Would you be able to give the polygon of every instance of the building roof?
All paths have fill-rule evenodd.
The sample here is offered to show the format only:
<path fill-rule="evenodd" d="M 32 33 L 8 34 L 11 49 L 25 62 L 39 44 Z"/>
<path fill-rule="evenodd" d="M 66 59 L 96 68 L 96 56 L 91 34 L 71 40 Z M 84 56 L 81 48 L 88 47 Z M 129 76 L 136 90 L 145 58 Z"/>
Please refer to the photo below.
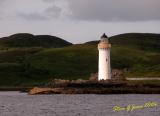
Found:
<path fill-rule="evenodd" d="M 108 38 L 105 33 L 100 37 L 103 38 Z"/>

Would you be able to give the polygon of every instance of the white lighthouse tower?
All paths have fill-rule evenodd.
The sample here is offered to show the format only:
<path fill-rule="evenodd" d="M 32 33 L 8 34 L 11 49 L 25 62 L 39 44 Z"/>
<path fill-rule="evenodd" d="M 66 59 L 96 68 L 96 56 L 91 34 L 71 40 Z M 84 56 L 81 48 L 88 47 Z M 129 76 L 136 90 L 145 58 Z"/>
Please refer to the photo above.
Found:
<path fill-rule="evenodd" d="M 111 44 L 109 44 L 108 38 L 105 34 L 105 32 L 101 37 L 100 43 L 98 44 L 99 56 L 99 64 L 98 71 L 99 69 L 98 74 L 98 80 L 107 80 L 111 79 L 111 73 L 110 58 L 110 54 Z"/>

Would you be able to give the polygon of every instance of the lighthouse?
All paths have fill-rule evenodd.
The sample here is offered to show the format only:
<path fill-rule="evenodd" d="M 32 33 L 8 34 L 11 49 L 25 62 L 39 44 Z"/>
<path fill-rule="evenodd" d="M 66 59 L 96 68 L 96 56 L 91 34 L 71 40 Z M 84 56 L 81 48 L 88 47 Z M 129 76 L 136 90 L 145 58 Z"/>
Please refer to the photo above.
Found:
<path fill-rule="evenodd" d="M 99 55 L 98 74 L 98 80 L 110 80 L 111 78 L 111 73 L 110 58 L 110 54 L 111 44 L 109 44 L 108 38 L 105 33 L 101 36 L 101 37 L 100 41 L 98 45 Z"/>

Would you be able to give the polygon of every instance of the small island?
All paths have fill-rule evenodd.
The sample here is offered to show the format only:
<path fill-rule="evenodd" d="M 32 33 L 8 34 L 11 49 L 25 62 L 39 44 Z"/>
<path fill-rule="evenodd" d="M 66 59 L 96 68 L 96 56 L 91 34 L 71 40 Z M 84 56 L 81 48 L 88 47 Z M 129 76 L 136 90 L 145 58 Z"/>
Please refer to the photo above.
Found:
<path fill-rule="evenodd" d="M 92 74 L 89 80 L 84 80 L 80 79 L 76 80 L 67 80 L 55 79 L 52 81 L 51 82 L 48 87 L 44 87 L 40 88 L 39 87 L 35 87 L 29 91 L 30 96 L 31 95 L 40 94 L 126 94 L 130 93 L 147 94 L 156 94 L 160 93 L 160 85 L 150 84 L 135 83 L 127 81 L 125 77 L 121 71 L 116 70 L 112 70 L 112 72 L 111 73 L 110 58 L 110 53 L 111 45 L 108 38 L 104 33 L 101 37 L 101 39 L 98 45 L 99 55 L 98 69 L 98 73 L 94 74 Z"/>
<path fill-rule="evenodd" d="M 160 79 L 160 60 L 159 62 L 160 54 L 160 34 L 142 33 L 129 33 L 121 34 L 110 37 L 108 42 L 112 45 L 101 44 L 99 47 L 109 47 L 111 50 L 110 58 L 111 68 L 111 72 L 112 74 L 107 77 L 113 79 L 109 80 L 99 80 L 98 77 L 98 50 L 97 46 L 100 41 L 98 40 L 86 42 L 87 43 L 75 44 L 71 43 L 62 38 L 50 35 L 37 35 L 26 33 L 20 33 L 0 38 L 0 79 L 0 91 L 15 91 L 28 92 L 30 93 L 37 90 L 40 91 L 34 94 L 41 94 L 45 93 L 49 94 L 70 93 L 87 93 L 97 94 L 122 93 L 160 93 L 159 90 L 160 80 L 132 80 L 138 77 L 142 78 L 148 77 L 149 79 L 153 77 L 154 78 L 156 77 Z M 108 58 L 103 61 L 109 61 L 109 58 Z"/>

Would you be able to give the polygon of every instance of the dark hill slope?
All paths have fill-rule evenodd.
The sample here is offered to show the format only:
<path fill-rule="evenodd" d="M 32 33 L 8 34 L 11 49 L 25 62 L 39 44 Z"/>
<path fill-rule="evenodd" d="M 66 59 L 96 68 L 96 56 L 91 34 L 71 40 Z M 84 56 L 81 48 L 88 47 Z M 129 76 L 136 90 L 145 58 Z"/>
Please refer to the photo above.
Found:
<path fill-rule="evenodd" d="M 123 46 L 135 49 L 137 49 L 151 51 L 160 52 L 160 34 L 143 33 L 142 33 L 129 33 L 125 34 L 122 34 L 110 37 L 109 40 L 110 38 L 110 43 L 113 45 Z M 86 42 L 86 44 L 91 44 L 93 45 L 98 44 L 99 41 L 89 41 L 91 42 Z"/>
<path fill-rule="evenodd" d="M 72 45 L 71 43 L 64 40 L 60 38 L 54 36 L 46 35 L 34 35 L 25 33 L 21 33 L 19 34 L 15 34 L 8 37 L 0 38 L 0 46 L 3 47 L 52 47 L 54 48 L 67 46 Z"/>
<path fill-rule="evenodd" d="M 114 46 L 115 43 L 115 45 L 124 46 L 136 48 L 141 50 L 158 51 L 160 52 L 160 34 L 156 34 L 142 33 L 130 33 L 126 34 L 122 34 L 110 37 L 111 41 L 111 42 Z"/>

